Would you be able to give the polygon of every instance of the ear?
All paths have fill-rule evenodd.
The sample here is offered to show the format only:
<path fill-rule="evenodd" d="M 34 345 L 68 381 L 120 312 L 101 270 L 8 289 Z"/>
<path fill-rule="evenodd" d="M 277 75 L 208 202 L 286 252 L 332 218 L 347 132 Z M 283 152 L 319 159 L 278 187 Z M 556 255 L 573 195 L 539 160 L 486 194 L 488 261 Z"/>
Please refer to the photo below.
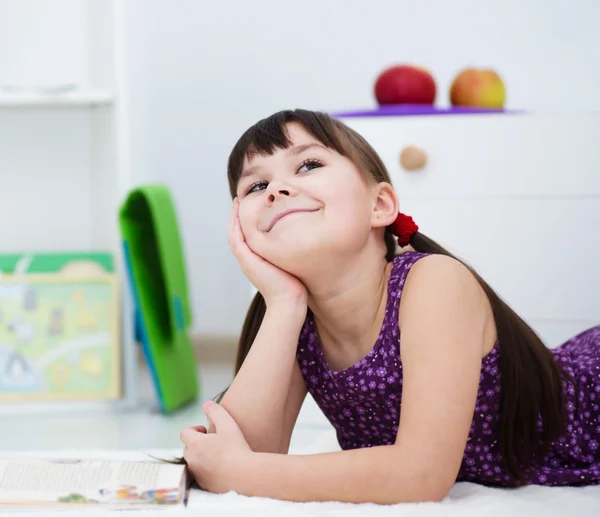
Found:
<path fill-rule="evenodd" d="M 373 228 L 386 227 L 392 224 L 397 218 L 399 210 L 399 206 L 398 199 L 392 186 L 388 183 L 384 182 L 380 182 L 374 187 L 373 196 L 372 224 Z"/>

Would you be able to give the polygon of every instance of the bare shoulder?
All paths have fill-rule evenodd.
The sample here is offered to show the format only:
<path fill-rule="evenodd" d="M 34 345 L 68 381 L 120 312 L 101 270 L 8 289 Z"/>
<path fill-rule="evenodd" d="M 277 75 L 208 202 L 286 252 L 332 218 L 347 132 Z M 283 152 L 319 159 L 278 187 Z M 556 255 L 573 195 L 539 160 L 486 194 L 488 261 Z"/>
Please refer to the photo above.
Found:
<path fill-rule="evenodd" d="M 441 294 L 448 291 L 457 289 L 466 294 L 470 292 L 483 294 L 478 281 L 470 269 L 458 260 L 452 257 L 437 254 L 433 254 L 422 258 L 415 263 L 408 274 L 405 284 L 404 291 L 416 289 L 422 290 L 423 289 L 433 290 Z"/>
<path fill-rule="evenodd" d="M 430 324 L 440 323 L 448 324 L 453 321 L 470 320 L 474 323 L 484 324 L 491 316 L 489 302 L 477 279 L 470 269 L 455 258 L 437 254 L 423 257 L 414 264 L 407 276 L 403 290 L 400 307 L 399 322 L 401 326 L 409 321 L 421 320 L 426 317 Z"/>

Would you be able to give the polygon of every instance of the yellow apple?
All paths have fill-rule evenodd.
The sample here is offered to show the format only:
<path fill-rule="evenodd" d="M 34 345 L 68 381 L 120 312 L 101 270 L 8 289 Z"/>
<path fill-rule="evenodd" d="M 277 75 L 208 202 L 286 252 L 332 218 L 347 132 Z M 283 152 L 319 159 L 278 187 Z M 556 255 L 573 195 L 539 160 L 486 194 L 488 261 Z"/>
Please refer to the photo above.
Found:
<path fill-rule="evenodd" d="M 450 103 L 454 106 L 465 106 L 489 108 L 503 108 L 506 96 L 506 88 L 501 78 L 495 71 L 490 69 L 468 68 L 462 70 L 457 74 L 452 83 L 450 89 Z"/>

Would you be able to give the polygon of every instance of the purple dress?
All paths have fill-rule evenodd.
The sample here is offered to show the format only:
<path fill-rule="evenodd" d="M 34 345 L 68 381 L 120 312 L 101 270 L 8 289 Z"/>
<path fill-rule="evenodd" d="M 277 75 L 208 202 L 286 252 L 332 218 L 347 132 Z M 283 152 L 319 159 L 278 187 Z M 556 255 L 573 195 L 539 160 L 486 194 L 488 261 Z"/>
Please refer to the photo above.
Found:
<path fill-rule="evenodd" d="M 406 277 L 412 265 L 426 254 L 407 252 L 394 260 L 388 283 L 388 297 L 382 329 L 374 346 L 368 355 L 357 363 L 342 371 L 332 371 L 324 358 L 310 310 L 302 329 L 297 350 L 297 359 L 309 392 L 336 430 L 339 443 L 343 450 L 393 444 L 396 438 L 401 408 L 402 382 L 402 366 L 400 358 L 400 333 L 398 323 L 399 304 Z M 564 485 L 600 484 L 600 325 L 581 333 L 551 352 L 576 382 L 565 384 L 568 421 L 567 433 L 554 443 L 544 460 L 536 464 L 527 481 L 532 484 L 559 486 Z M 491 352 L 483 358 L 477 401 L 467 443 L 457 481 L 467 481 L 490 485 L 509 486 L 510 482 L 502 463 L 499 442 L 500 403 L 499 350 L 500 344 L 496 343 Z"/>

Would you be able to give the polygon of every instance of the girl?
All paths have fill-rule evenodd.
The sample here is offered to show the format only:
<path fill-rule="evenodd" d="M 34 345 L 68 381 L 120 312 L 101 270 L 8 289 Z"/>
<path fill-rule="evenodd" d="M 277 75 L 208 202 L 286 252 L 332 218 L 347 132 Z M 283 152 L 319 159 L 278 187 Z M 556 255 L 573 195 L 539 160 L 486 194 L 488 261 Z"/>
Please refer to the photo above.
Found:
<path fill-rule="evenodd" d="M 241 333 L 235 379 L 219 402 L 204 405 L 211 428 L 199 426 L 183 429 L 184 457 L 200 487 L 218 493 L 232 490 L 241 494 L 299 501 L 337 501 L 387 503 L 442 500 L 457 480 L 499 486 L 600 484 L 600 327 L 592 328 L 550 351 L 534 332 L 476 273 L 420 232 L 411 218 L 399 213 L 398 200 L 382 161 L 362 137 L 339 121 L 320 113 L 298 110 L 279 112 L 249 128 L 237 142 L 228 161 L 228 179 L 234 203 L 228 239 L 243 272 L 259 291 L 251 305 Z M 336 429 L 341 452 L 301 456 L 287 455 L 292 429 L 308 391 Z"/>

